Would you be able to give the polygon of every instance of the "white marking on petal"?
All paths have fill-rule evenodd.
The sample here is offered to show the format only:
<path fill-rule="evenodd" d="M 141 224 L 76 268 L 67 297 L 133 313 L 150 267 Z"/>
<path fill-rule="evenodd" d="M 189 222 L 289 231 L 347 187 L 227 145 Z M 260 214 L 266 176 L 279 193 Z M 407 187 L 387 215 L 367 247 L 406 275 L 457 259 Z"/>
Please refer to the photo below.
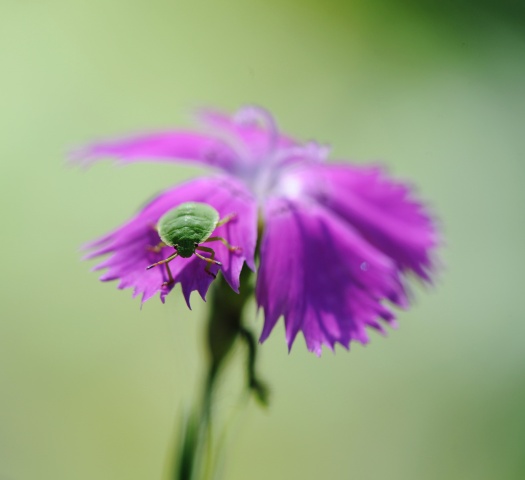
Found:
<path fill-rule="evenodd" d="M 279 182 L 278 193 L 288 198 L 293 199 L 298 198 L 302 196 L 303 189 L 303 185 L 299 178 L 291 175 L 287 175 Z"/>

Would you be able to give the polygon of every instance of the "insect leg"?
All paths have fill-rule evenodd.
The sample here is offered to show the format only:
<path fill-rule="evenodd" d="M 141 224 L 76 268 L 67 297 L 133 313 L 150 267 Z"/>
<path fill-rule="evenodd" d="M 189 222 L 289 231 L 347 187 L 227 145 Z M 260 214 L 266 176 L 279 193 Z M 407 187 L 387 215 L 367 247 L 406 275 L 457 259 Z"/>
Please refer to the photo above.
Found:
<path fill-rule="evenodd" d="M 227 242 L 227 240 L 222 237 L 209 237 L 209 238 L 205 240 L 205 242 L 209 242 L 218 241 L 222 242 L 229 250 L 230 251 L 237 251 L 242 250 L 242 248 L 237 246 L 233 246 Z"/>
<path fill-rule="evenodd" d="M 146 247 L 148 251 L 155 252 L 153 253 L 158 253 L 166 246 L 168 245 L 162 241 L 157 244 L 158 245 L 153 246 L 149 245 Z"/>
<path fill-rule="evenodd" d="M 169 266 L 169 262 L 166 262 L 165 265 L 169 280 L 167 282 L 163 282 L 162 285 L 163 286 L 168 286 L 174 282 L 174 280 Z"/>
<path fill-rule="evenodd" d="M 166 264 L 175 258 L 178 254 L 178 252 L 175 252 L 174 254 L 169 257 L 165 259 L 148 266 L 147 268 L 146 266 L 146 270 L 148 270 L 162 264 Z"/>
<path fill-rule="evenodd" d="M 237 213 L 231 213 L 227 215 L 222 219 L 220 219 L 216 226 L 217 227 L 221 226 L 227 223 L 236 217 L 237 217 Z"/>
<path fill-rule="evenodd" d="M 211 272 L 210 268 L 212 264 L 222 265 L 222 263 L 216 260 L 215 259 L 215 252 L 213 249 L 206 247 L 198 246 L 197 249 L 203 251 L 207 252 L 211 254 L 211 258 L 207 258 L 201 255 L 197 252 L 195 252 L 195 255 L 199 258 L 203 260 L 208 263 L 207 264 L 205 270 L 205 272 L 216 278 L 216 275 Z"/>

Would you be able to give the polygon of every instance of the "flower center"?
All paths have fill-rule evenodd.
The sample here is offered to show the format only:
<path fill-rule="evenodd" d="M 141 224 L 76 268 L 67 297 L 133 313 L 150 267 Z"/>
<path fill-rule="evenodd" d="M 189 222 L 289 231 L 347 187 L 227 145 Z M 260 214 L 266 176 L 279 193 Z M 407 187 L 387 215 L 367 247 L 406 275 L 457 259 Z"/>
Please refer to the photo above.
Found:
<path fill-rule="evenodd" d="M 280 135 L 277 125 L 270 113 L 260 107 L 249 106 L 240 110 L 235 114 L 234 119 L 238 126 L 253 130 L 253 138 L 250 139 L 252 143 L 252 157 L 245 163 L 246 167 L 235 173 L 242 179 L 261 202 L 271 195 L 285 196 L 291 198 L 295 198 L 301 194 L 302 185 L 298 178 L 294 177 L 293 171 L 306 165 L 324 162 L 329 153 L 329 147 L 315 142 L 308 142 L 304 144 L 299 144 L 292 140 Z"/>

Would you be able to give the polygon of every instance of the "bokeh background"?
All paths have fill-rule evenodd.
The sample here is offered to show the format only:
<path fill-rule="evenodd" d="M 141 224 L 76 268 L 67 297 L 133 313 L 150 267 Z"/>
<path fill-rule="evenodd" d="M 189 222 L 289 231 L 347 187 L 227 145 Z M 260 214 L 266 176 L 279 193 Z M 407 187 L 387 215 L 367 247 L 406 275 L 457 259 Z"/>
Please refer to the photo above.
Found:
<path fill-rule="evenodd" d="M 444 265 L 433 290 L 415 287 L 417 302 L 411 311 L 400 314 L 400 328 L 385 337 L 372 333 L 372 343 L 314 357 L 299 338 L 288 355 L 281 325 L 261 348 L 260 374 L 272 384 L 272 404 L 267 410 L 239 402 L 240 355 L 218 395 L 225 411 L 236 411 L 222 478 L 235 479 L 525 479 L 525 322 L 523 310 L 525 258 L 525 162 L 525 8 L 520 1 L 451 1 L 215 0 L 88 0 L 0 0 L 0 137 L 2 238 L 0 352 L 0 480 L 167 479 L 181 412 L 195 399 L 203 357 L 202 335 L 207 306 L 195 296 L 193 312 L 188 311 L 177 288 L 164 306 L 154 299 L 141 308 L 129 291 L 118 291 L 115 284 L 103 284 L 80 257 L 77 246 L 124 221 L 158 190 L 202 173 L 189 166 L 138 164 L 123 168 L 101 163 L 86 172 L 65 166 L 65 152 L 94 139 L 189 124 L 194 108 L 209 105 L 231 111 L 246 103 L 258 103 L 272 110 L 284 130 L 300 138 L 332 143 L 335 156 L 358 162 L 383 161 L 397 177 L 411 180 L 441 220 L 446 243 L 440 254 Z M 259 333 L 263 321 L 253 311 L 248 323 Z"/>

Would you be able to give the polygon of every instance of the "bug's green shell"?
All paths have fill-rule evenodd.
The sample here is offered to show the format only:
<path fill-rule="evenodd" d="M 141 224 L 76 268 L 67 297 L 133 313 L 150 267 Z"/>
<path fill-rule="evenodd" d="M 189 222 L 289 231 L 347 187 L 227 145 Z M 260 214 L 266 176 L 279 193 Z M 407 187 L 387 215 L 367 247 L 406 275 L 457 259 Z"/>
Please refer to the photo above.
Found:
<path fill-rule="evenodd" d="M 207 204 L 195 202 L 186 202 L 169 211 L 160 218 L 157 228 L 162 241 L 168 245 L 173 246 L 178 245 L 177 251 L 181 257 L 190 257 L 195 251 L 194 245 L 199 244 L 206 240 L 214 230 L 219 220 L 219 214 L 214 208 Z"/>

